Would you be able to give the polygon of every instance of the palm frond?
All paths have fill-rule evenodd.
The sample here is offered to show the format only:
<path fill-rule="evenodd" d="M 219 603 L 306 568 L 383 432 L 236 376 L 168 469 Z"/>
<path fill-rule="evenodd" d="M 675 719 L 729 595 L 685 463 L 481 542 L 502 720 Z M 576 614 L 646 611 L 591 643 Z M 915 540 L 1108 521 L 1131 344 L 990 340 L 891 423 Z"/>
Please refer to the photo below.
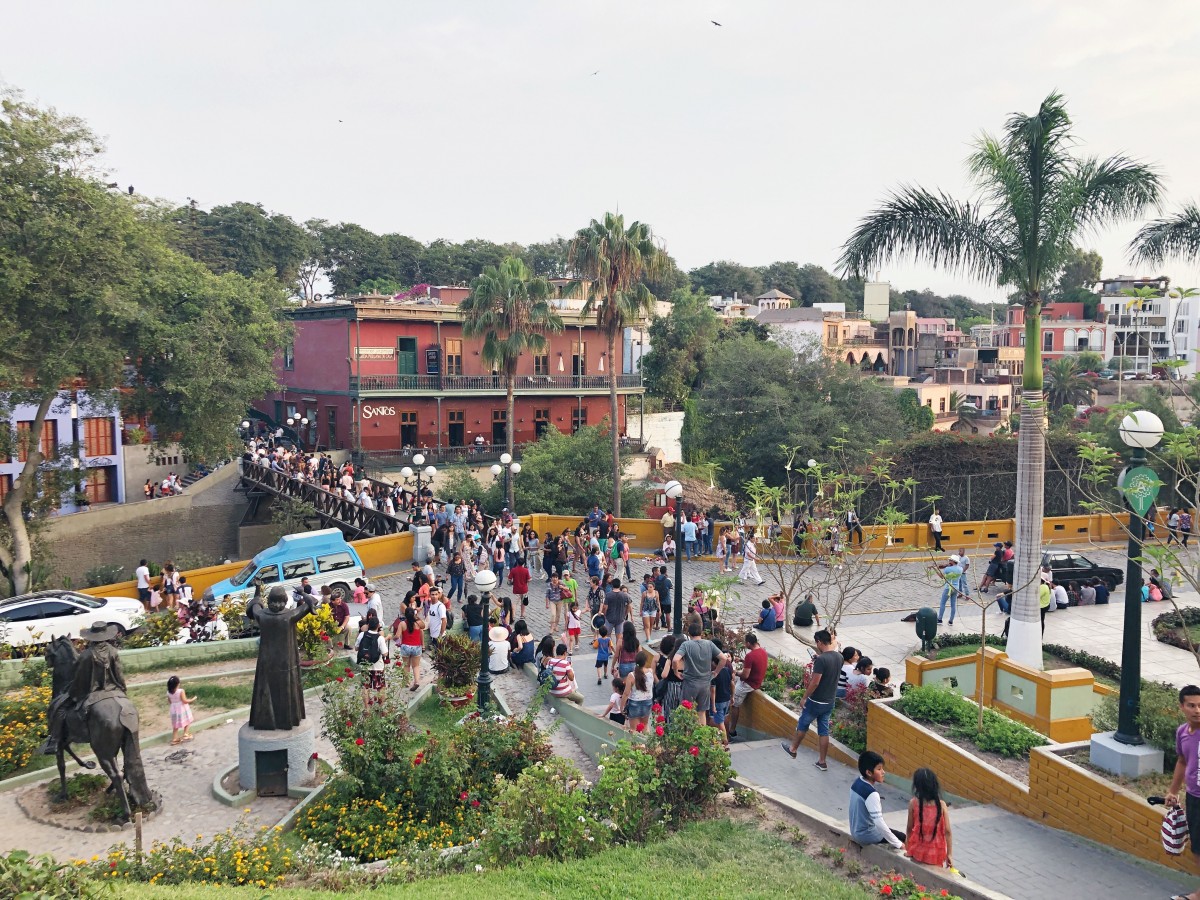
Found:
<path fill-rule="evenodd" d="M 1189 203 L 1176 215 L 1155 220 L 1144 225 L 1131 242 L 1129 248 L 1133 261 L 1138 263 L 1159 264 L 1169 258 L 1177 258 L 1191 262 L 1200 261 L 1200 205 Z"/>
<path fill-rule="evenodd" d="M 1137 216 L 1148 206 L 1158 206 L 1161 200 L 1162 184 L 1155 167 L 1121 156 L 1114 156 L 1103 160 L 1089 158 L 1079 161 L 1074 176 L 1064 190 L 1062 198 L 1064 205 L 1070 206 L 1062 211 L 1076 221 L 1079 229 L 1093 228 L 1102 224 L 1124 220 Z"/>
<path fill-rule="evenodd" d="M 997 226 L 978 206 L 957 201 L 942 193 L 935 193 L 918 188 L 906 188 L 890 196 L 879 208 L 862 219 L 843 248 L 837 267 L 844 273 L 861 276 L 880 264 L 907 257 L 983 279 L 999 279 L 1009 263 L 1005 248 L 993 236 Z"/>

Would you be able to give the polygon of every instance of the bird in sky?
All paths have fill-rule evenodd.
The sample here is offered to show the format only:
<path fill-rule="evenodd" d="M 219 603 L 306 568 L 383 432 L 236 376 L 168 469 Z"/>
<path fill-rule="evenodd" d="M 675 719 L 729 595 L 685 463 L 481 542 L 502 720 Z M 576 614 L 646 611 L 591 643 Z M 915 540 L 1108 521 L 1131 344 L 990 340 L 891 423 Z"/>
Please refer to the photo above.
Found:
<path fill-rule="evenodd" d="M 714 20 L 710 20 L 711 23 L 715 26 L 719 27 L 723 27 L 722 23 L 718 22 Z"/>
<path fill-rule="evenodd" d="M 599 70 L 597 70 L 593 72 L 592 71 L 591 75 L 594 76 L 599 74 Z"/>

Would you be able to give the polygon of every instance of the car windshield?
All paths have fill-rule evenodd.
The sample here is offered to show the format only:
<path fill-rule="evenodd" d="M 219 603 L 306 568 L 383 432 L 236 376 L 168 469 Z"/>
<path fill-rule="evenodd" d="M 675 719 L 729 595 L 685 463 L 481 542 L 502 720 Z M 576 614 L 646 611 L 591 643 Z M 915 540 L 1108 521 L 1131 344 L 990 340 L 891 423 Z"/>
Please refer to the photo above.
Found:
<path fill-rule="evenodd" d="M 63 595 L 64 599 L 68 599 L 73 602 L 91 609 L 99 609 L 106 605 L 106 600 L 103 598 L 98 598 L 83 594 L 72 592 Z"/>
<path fill-rule="evenodd" d="M 231 584 L 238 586 L 245 584 L 255 571 L 256 565 L 252 560 L 244 569 L 231 579 Z"/>

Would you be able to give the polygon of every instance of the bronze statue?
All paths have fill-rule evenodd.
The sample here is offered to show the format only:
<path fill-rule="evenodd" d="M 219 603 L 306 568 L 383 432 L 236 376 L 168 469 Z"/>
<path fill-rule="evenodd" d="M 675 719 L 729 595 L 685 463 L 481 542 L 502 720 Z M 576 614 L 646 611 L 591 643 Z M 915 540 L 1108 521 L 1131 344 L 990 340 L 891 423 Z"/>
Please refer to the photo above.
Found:
<path fill-rule="evenodd" d="M 249 723 L 252 728 L 260 730 L 289 730 L 299 725 L 305 716 L 299 649 L 295 627 L 297 622 L 314 611 L 316 597 L 309 595 L 293 609 L 286 609 L 288 598 L 286 589 L 278 585 L 270 588 L 265 609 L 257 595 L 247 606 L 246 615 L 258 622 L 260 638 Z"/>
<path fill-rule="evenodd" d="M 117 649 L 113 643 L 118 634 L 118 625 L 98 623 L 80 633 L 87 646 L 80 654 L 68 638 L 61 636 L 48 643 L 45 657 L 52 674 L 49 734 L 41 752 L 56 754 L 60 783 L 59 799 L 66 799 L 65 753 L 85 768 L 95 768 L 95 763 L 81 761 L 70 748 L 71 743 L 88 742 L 119 798 L 127 818 L 132 818 L 132 805 L 142 807 L 153 803 L 140 753 L 138 716 L 136 708 L 125 694 L 125 683 Z M 117 753 L 123 754 L 124 773 L 117 768 Z"/>

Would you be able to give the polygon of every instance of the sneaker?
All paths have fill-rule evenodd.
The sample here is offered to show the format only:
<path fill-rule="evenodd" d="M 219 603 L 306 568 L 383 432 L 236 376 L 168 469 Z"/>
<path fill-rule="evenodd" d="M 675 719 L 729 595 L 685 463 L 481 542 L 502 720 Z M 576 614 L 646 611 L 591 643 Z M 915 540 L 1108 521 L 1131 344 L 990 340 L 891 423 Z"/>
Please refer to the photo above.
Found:
<path fill-rule="evenodd" d="M 734 738 L 738 736 L 737 730 L 733 730 L 728 732 L 728 736 L 731 738 Z"/>
<path fill-rule="evenodd" d="M 950 620 L 948 624 L 949 626 L 953 626 L 954 625 L 954 621 L 952 620 Z"/>
<path fill-rule="evenodd" d="M 943 620 L 939 618 L 938 620 L 938 624 L 940 625 L 943 624 Z"/>
<path fill-rule="evenodd" d="M 788 742 L 781 742 L 780 745 L 783 750 L 790 756 L 794 759 L 798 758 L 797 757 L 797 752 L 792 750 Z"/>
<path fill-rule="evenodd" d="M 828 764 L 818 760 L 814 762 L 814 767 L 823 772 L 828 772 Z"/>
<path fill-rule="evenodd" d="M 763 580 L 759 580 L 757 583 L 758 586 L 761 586 L 765 584 L 765 581 Z"/>

